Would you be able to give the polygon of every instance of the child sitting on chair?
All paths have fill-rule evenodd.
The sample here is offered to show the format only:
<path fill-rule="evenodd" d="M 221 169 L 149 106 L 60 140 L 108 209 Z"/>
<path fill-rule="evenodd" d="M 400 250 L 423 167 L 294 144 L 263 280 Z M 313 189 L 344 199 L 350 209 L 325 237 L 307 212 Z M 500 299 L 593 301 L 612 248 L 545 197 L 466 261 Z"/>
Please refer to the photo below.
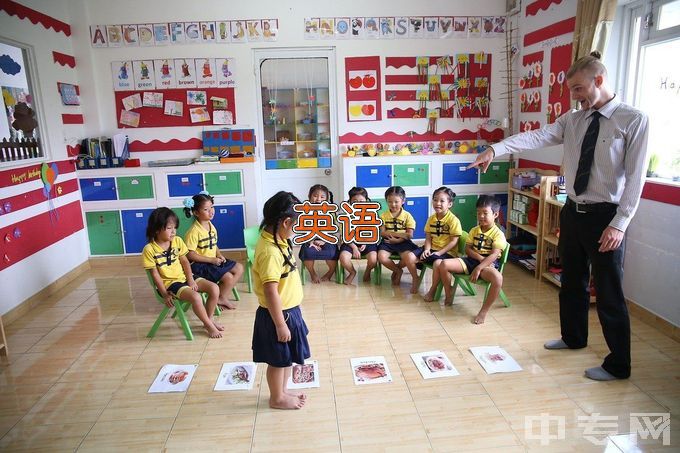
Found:
<path fill-rule="evenodd" d="M 144 268 L 150 271 L 155 285 L 166 306 L 174 307 L 173 297 L 192 303 L 192 310 L 203 323 L 206 330 L 211 338 L 221 338 L 224 327 L 213 320 L 213 316 L 218 301 L 219 289 L 216 284 L 200 277 L 194 278 L 187 256 L 188 250 L 183 240 L 175 234 L 180 221 L 173 211 L 166 207 L 162 207 L 154 210 L 150 215 L 146 232 L 146 236 L 149 242 L 144 248 L 142 254 Z M 207 293 L 208 297 L 205 307 L 199 291 Z"/>
<path fill-rule="evenodd" d="M 471 229 L 466 244 L 466 257 L 444 260 L 439 267 L 441 280 L 445 291 L 445 305 L 451 305 L 453 298 L 451 283 L 451 273 L 470 274 L 470 282 L 475 282 L 480 278 L 490 283 L 490 288 L 481 308 L 473 322 L 477 324 L 482 324 L 491 306 L 498 296 L 502 287 L 503 277 L 498 270 L 499 264 L 499 259 L 507 244 L 504 234 L 495 222 L 499 214 L 500 202 L 492 196 L 486 195 L 481 195 L 476 204 L 478 225 Z"/>
<path fill-rule="evenodd" d="M 240 279 L 243 272 L 243 266 L 239 263 L 225 258 L 221 253 L 218 246 L 218 236 L 216 228 L 211 221 L 215 215 L 214 200 L 207 192 L 203 191 L 198 194 L 184 200 L 184 212 L 187 218 L 194 217 L 194 222 L 185 234 L 185 242 L 189 251 L 187 255 L 190 262 L 193 274 L 218 284 L 220 291 L 218 304 L 222 308 L 235 309 L 236 305 L 228 300 L 228 295 Z"/>
<path fill-rule="evenodd" d="M 353 259 L 359 259 L 364 255 L 367 260 L 366 268 L 363 275 L 363 282 L 370 282 L 371 272 L 377 265 L 377 244 L 368 244 L 358 245 L 353 242 L 350 243 L 343 243 L 340 248 L 339 260 L 344 269 L 348 271 L 348 275 L 344 278 L 344 283 L 351 286 L 356 275 L 356 271 L 351 261 Z M 350 204 L 365 202 L 370 201 L 366 189 L 362 187 L 353 187 L 348 193 Z"/>
<path fill-rule="evenodd" d="M 299 252 L 299 256 L 310 275 L 310 278 L 313 283 L 319 283 L 322 281 L 329 281 L 336 271 L 338 255 L 338 249 L 336 245 L 320 239 L 316 239 L 302 245 Z M 333 205 L 333 194 L 326 186 L 319 184 L 315 184 L 310 189 L 308 195 L 309 202 L 313 204 L 318 204 L 326 201 Z M 328 267 L 328 271 L 320 277 L 319 277 L 314 268 L 314 262 L 318 260 L 324 260 Z"/>

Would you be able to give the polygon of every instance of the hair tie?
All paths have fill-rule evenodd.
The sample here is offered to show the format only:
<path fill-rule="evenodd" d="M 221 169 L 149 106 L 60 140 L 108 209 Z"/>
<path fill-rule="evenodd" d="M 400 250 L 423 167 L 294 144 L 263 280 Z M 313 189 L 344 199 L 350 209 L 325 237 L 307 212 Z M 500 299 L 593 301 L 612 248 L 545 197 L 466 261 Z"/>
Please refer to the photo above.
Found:
<path fill-rule="evenodd" d="M 207 190 L 203 190 L 199 192 L 199 195 L 204 195 L 208 196 L 210 195 L 208 191 Z"/>
<path fill-rule="evenodd" d="M 185 198 L 183 202 L 183 204 L 185 207 L 190 209 L 194 207 L 194 202 L 193 198 Z"/>

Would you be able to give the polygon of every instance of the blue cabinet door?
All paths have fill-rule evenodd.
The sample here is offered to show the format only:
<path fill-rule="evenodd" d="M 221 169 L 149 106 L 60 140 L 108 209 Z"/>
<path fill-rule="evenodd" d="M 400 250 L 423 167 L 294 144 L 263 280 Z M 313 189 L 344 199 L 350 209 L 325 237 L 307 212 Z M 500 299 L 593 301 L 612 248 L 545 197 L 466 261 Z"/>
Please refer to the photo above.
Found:
<path fill-rule="evenodd" d="M 79 179 L 80 187 L 83 201 L 117 200 L 117 196 L 115 183 L 115 179 L 111 177 L 112 178 L 83 178 Z"/>
<path fill-rule="evenodd" d="M 469 184 L 478 184 L 478 173 L 476 169 L 465 170 L 470 163 L 459 162 L 461 163 L 447 163 L 443 164 L 443 185 Z"/>
<path fill-rule="evenodd" d="M 143 248 L 147 244 L 146 231 L 149 217 L 153 209 L 135 209 L 133 210 L 122 210 L 121 213 L 123 225 L 123 233 L 125 248 L 125 253 L 141 253 Z"/>
<path fill-rule="evenodd" d="M 391 165 L 361 165 L 356 167 L 356 186 L 367 188 L 382 188 L 380 187 L 389 188 L 392 184 Z"/>
<path fill-rule="evenodd" d="M 195 195 L 203 190 L 203 176 L 199 173 L 191 173 L 187 174 L 179 174 L 167 175 L 168 187 L 170 197 L 186 197 Z"/>
<path fill-rule="evenodd" d="M 243 231 L 245 227 L 243 205 L 215 205 L 215 215 L 212 221 L 218 233 L 218 247 L 221 249 L 230 249 L 245 248 Z"/>
<path fill-rule="evenodd" d="M 429 207 L 430 201 L 428 197 L 408 197 L 403 207 L 415 218 L 416 226 L 413 238 L 416 239 L 424 239 L 425 235 L 424 228 L 429 216 Z"/>

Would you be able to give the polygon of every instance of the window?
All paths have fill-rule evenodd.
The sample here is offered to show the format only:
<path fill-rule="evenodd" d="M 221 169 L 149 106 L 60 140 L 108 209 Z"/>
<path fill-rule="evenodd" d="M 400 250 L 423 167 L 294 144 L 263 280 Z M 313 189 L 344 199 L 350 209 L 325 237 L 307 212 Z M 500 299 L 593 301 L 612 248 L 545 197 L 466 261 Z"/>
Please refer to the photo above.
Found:
<path fill-rule="evenodd" d="M 2 93 L 2 103 L 4 114 L 0 119 L 0 166 L 7 166 L 18 161 L 24 162 L 28 160 L 43 160 L 44 154 L 41 137 L 35 96 L 32 87 L 30 57 L 30 50 L 8 42 L 0 40 L 0 89 Z"/>
<path fill-rule="evenodd" d="M 624 100 L 643 110 L 649 116 L 650 122 L 649 150 L 650 156 L 650 165 L 647 175 L 680 181 L 680 143 L 675 136 L 677 125 L 677 113 L 680 109 L 680 59 L 676 57 L 680 54 L 680 0 L 663 0 L 653 1 L 645 0 L 628 5 L 625 9 L 624 35 L 628 36 L 627 48 L 624 52 Z"/>

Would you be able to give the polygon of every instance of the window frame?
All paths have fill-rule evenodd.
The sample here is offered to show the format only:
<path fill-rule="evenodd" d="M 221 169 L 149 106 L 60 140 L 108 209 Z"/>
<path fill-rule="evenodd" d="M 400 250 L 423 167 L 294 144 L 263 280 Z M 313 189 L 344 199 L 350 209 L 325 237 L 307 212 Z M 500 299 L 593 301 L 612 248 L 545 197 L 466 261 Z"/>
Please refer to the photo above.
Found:
<path fill-rule="evenodd" d="M 38 66 L 35 49 L 32 45 L 12 39 L 4 35 L 0 34 L 0 43 L 21 49 L 25 65 L 27 83 L 29 92 L 32 98 L 32 103 L 31 107 L 35 113 L 35 118 L 38 124 L 37 128 L 39 132 L 39 148 L 42 152 L 42 155 L 37 157 L 4 161 L 0 161 L 0 169 L 5 169 L 50 161 L 51 155 L 51 150 L 48 138 L 49 137 L 47 123 L 43 106 L 43 100 L 38 73 Z M 8 128 L 12 128 L 11 123 Z"/>

